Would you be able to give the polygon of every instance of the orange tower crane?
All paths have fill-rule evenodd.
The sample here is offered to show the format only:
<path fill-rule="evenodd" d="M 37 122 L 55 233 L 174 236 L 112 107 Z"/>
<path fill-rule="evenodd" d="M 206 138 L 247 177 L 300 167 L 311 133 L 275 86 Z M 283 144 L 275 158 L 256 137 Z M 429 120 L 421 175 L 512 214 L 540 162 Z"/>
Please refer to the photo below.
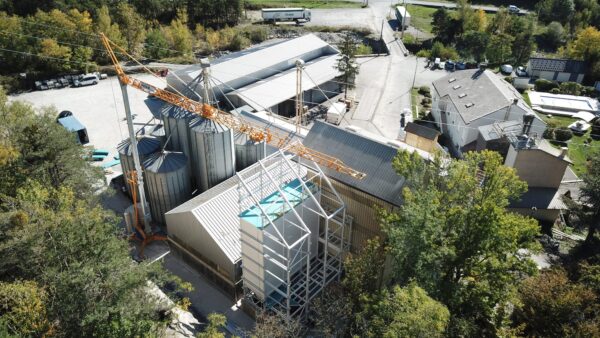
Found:
<path fill-rule="evenodd" d="M 233 130 L 241 132 L 248 135 L 254 142 L 259 142 L 263 141 L 278 148 L 286 147 L 286 151 L 294 154 L 323 166 L 358 179 L 363 179 L 366 175 L 363 173 L 353 169 L 345 164 L 339 159 L 306 147 L 299 142 L 296 142 L 286 146 L 289 140 L 289 137 L 274 132 L 213 107 L 208 104 L 195 101 L 177 93 L 173 93 L 150 84 L 131 77 L 126 74 L 120 64 L 113 49 L 113 46 L 121 53 L 128 56 L 131 60 L 148 70 L 148 69 L 123 49 L 111 41 L 101 32 L 101 39 L 114 66 L 117 74 L 122 84 L 128 85 L 145 92 L 171 104 L 208 119 L 212 120 Z"/>

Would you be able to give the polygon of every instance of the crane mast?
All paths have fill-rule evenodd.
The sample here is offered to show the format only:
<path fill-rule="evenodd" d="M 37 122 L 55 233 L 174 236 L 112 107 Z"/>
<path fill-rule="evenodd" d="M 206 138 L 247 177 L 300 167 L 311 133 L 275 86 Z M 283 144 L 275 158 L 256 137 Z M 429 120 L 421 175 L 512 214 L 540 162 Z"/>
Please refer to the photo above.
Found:
<path fill-rule="evenodd" d="M 213 107 L 210 104 L 198 102 L 181 95 L 163 89 L 131 77 L 126 74 L 120 64 L 113 49 L 113 46 L 134 61 L 138 62 L 122 48 L 112 42 L 101 32 L 101 39 L 114 66 L 121 83 L 145 92 L 171 104 L 208 119 L 212 120 L 229 128 L 246 134 L 255 142 L 265 142 L 278 148 L 284 147 L 289 140 L 288 136 L 279 134 L 249 122 Z M 298 142 L 296 142 L 286 147 L 286 151 L 308 160 L 312 161 L 320 165 L 350 176 L 357 179 L 362 179 L 367 175 L 354 169 L 345 164 L 339 159 L 306 147 Z"/>

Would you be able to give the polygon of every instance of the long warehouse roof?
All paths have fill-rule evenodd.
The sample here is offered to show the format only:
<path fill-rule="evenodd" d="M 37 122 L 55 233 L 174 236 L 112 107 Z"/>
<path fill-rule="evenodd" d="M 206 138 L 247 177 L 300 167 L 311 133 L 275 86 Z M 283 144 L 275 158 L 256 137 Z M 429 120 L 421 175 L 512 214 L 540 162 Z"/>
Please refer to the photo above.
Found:
<path fill-rule="evenodd" d="M 215 80 L 217 87 L 221 87 L 224 92 L 230 91 L 229 85 L 236 89 L 293 67 L 297 59 L 308 61 L 326 55 L 337 54 L 337 50 L 313 34 L 308 34 L 297 38 L 254 48 L 229 55 L 211 62 L 211 77 Z M 169 84 L 182 88 L 186 85 L 196 89 L 200 84 L 198 80 L 202 70 L 199 64 L 175 71 L 167 77 Z"/>
<path fill-rule="evenodd" d="M 249 105 L 257 111 L 265 110 L 280 103 L 292 98 L 296 95 L 296 68 L 294 67 L 282 73 L 277 74 L 233 92 L 229 93 L 228 96 L 236 96 Z M 318 87 L 325 83 L 334 79 L 340 73 L 334 68 L 339 56 L 335 55 L 328 55 L 312 60 L 306 63 L 302 74 L 302 90 L 305 91 Z"/>

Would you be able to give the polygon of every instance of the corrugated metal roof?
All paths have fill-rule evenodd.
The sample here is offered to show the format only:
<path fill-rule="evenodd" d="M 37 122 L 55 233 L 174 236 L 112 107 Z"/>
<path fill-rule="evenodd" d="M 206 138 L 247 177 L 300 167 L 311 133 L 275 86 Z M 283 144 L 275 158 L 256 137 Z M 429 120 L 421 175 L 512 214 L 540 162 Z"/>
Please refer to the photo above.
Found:
<path fill-rule="evenodd" d="M 143 156 L 151 154 L 159 150 L 161 146 L 160 141 L 154 138 L 148 137 L 138 137 L 137 142 L 137 146 L 139 155 L 143 155 Z M 133 156 L 133 149 L 131 146 L 130 138 L 122 141 L 117 147 L 120 154 L 129 156 Z"/>
<path fill-rule="evenodd" d="M 183 167 L 187 166 L 187 157 L 183 153 L 179 152 L 175 152 L 163 151 L 165 152 L 156 153 L 152 155 L 144 161 L 143 165 L 146 170 L 156 173 L 163 173 L 172 172 L 178 170 Z"/>
<path fill-rule="evenodd" d="M 236 89 L 294 67 L 294 61 L 299 58 L 307 61 L 325 55 L 336 54 L 337 50 L 313 34 L 308 34 L 297 38 L 275 43 L 267 46 L 239 52 L 211 62 L 211 77 L 215 80 L 220 91 L 215 89 L 215 93 L 222 91 L 226 93 L 232 90 L 230 86 Z M 198 80 L 201 74 L 201 65 L 193 65 L 169 75 L 166 81 L 180 91 L 188 92 L 192 90 L 199 92 L 202 85 Z"/>
<path fill-rule="evenodd" d="M 234 176 L 169 211 L 167 214 L 186 213 L 192 213 L 197 221 L 198 226 L 202 226 L 232 263 L 238 261 L 241 257 L 240 221 L 239 217 L 240 213 L 239 193 L 238 188 L 239 180 L 238 176 Z M 247 180 L 247 184 L 253 189 L 268 194 L 272 193 L 276 191 L 275 187 L 266 185 L 259 189 L 260 180 Z M 245 169 L 239 173 L 252 177 L 262 170 L 259 164 L 255 164 Z M 291 179 L 295 178 L 295 174 L 291 171 L 287 171 L 284 175 L 284 179 Z M 278 163 L 267 165 L 269 171 Z M 270 164 L 268 158 L 265 163 Z"/>
<path fill-rule="evenodd" d="M 58 122 L 65 128 L 69 131 L 73 132 L 76 131 L 83 130 L 86 128 L 73 116 L 69 116 L 62 118 L 58 119 Z"/>
<path fill-rule="evenodd" d="M 338 158 L 354 169 L 366 173 L 366 178 L 359 180 L 325 167 L 321 168 L 329 177 L 397 206 L 401 205 L 402 201 L 401 192 L 405 179 L 397 174 L 392 167 L 392 161 L 398 150 L 392 146 L 380 143 L 362 136 L 356 133 L 339 128 L 332 125 L 317 121 L 304 140 L 304 145 L 310 148 Z"/>
<path fill-rule="evenodd" d="M 296 68 L 294 67 L 286 71 L 269 77 L 231 93 L 227 94 L 230 96 L 235 96 L 258 111 L 267 109 L 280 103 L 292 98 L 296 95 Z M 314 88 L 334 79 L 339 73 L 334 67 L 339 56 L 335 55 L 321 57 L 307 62 L 304 67 L 302 79 L 302 90 L 306 91 Z"/>

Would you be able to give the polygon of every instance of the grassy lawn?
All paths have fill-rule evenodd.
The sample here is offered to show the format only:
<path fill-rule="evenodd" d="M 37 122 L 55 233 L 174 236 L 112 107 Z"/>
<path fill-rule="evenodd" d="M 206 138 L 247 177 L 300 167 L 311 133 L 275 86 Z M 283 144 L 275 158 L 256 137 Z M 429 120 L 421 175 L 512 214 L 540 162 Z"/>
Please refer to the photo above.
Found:
<path fill-rule="evenodd" d="M 432 19 L 433 13 L 438 9 L 434 8 L 414 5 L 408 5 L 408 11 L 411 16 L 411 25 L 420 30 L 426 32 L 431 33 L 432 27 Z"/>
<path fill-rule="evenodd" d="M 593 140 L 589 146 L 583 143 L 590 137 L 590 131 L 587 132 L 581 136 L 573 135 L 572 139 L 568 141 L 569 157 L 572 160 L 575 173 L 579 175 L 585 172 L 585 166 L 588 154 L 594 149 L 600 147 L 600 140 Z M 550 118 L 543 114 L 538 115 L 547 123 L 551 120 L 559 126 L 557 127 L 565 127 L 577 120 L 572 118 L 559 116 L 554 116 Z M 551 142 L 556 148 L 561 146 L 554 144 Z"/>
<path fill-rule="evenodd" d="M 360 8 L 362 4 L 361 2 L 357 2 L 345 0 L 331 0 L 327 1 L 321 0 L 322 1 L 316 0 L 248 0 L 247 8 L 252 9 L 268 8 L 287 7 L 321 8 L 327 9 L 328 8 Z"/>
<path fill-rule="evenodd" d="M 524 100 L 526 104 L 530 107 L 531 107 L 531 103 L 528 93 L 528 91 L 524 91 L 522 94 Z"/>
<path fill-rule="evenodd" d="M 411 25 L 421 31 L 431 33 L 432 29 L 432 21 L 433 15 L 438 8 L 429 7 L 416 5 L 407 5 L 408 9 L 407 9 L 411 16 Z M 495 14 L 491 13 L 486 13 L 486 16 L 489 23 L 492 20 Z M 455 10 L 449 10 L 449 12 L 453 12 Z M 441 2 L 440 0 L 435 2 Z"/>
<path fill-rule="evenodd" d="M 415 87 L 411 89 L 411 101 L 412 115 L 414 120 L 418 119 L 418 116 L 417 107 L 419 103 L 418 101 L 420 96 L 418 92 L 418 88 L 416 87 Z"/>

